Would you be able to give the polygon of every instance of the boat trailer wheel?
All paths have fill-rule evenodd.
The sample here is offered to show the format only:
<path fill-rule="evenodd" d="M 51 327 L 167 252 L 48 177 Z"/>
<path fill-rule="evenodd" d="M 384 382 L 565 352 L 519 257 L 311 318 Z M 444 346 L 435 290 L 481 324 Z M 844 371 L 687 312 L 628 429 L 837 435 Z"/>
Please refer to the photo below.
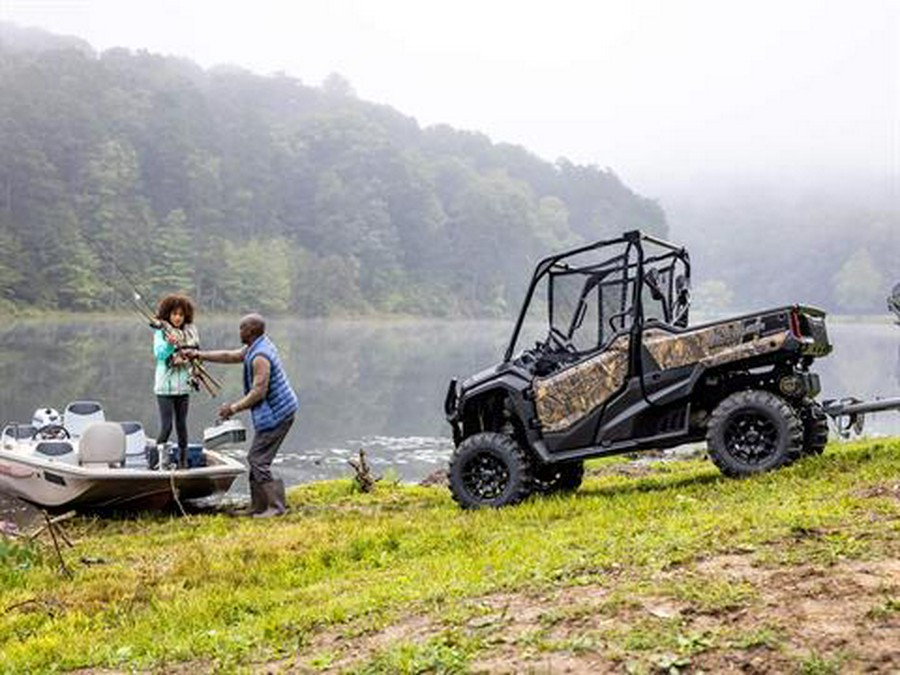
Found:
<path fill-rule="evenodd" d="M 70 439 L 71 437 L 70 433 L 63 425 L 55 424 L 50 424 L 39 428 L 32 434 L 32 439 L 49 440 L 57 440 Z"/>

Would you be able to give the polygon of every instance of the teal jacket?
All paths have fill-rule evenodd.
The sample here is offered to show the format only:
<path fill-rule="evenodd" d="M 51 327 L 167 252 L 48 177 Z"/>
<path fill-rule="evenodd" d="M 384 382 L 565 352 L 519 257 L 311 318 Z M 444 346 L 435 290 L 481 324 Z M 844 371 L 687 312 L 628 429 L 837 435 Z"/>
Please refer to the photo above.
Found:
<path fill-rule="evenodd" d="M 175 354 L 176 347 L 168 342 L 162 329 L 154 330 L 153 349 L 156 364 L 154 394 L 159 395 L 183 395 L 191 393 L 191 388 L 189 384 L 190 372 L 189 364 L 170 365 L 169 358 Z M 182 346 L 198 346 L 199 342 L 197 330 L 192 324 L 187 324 L 182 331 L 178 331 Z"/>

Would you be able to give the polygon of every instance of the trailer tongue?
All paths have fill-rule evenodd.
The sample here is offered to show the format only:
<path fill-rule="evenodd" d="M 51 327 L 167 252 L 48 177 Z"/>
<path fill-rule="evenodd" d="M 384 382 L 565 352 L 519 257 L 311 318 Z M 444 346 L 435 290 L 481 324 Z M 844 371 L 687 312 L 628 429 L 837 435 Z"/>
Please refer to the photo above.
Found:
<path fill-rule="evenodd" d="M 852 397 L 840 399 L 823 401 L 823 408 L 826 414 L 833 419 L 836 430 L 842 437 L 847 438 L 853 433 L 858 435 L 863 432 L 865 415 L 871 413 L 895 410 L 900 411 L 900 397 L 881 399 L 866 402 Z"/>

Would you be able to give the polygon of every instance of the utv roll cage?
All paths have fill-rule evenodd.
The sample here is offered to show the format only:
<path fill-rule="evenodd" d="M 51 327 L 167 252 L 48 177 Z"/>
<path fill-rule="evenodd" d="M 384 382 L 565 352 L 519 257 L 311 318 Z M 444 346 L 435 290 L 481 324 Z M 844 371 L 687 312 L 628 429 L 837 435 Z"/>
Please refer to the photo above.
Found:
<path fill-rule="evenodd" d="M 548 279 L 547 296 L 550 337 L 566 345 L 583 322 L 592 301 L 596 300 L 597 333 L 600 343 L 606 343 L 613 334 L 631 331 L 633 339 L 630 344 L 639 349 L 640 337 L 646 319 L 644 297 L 646 292 L 657 304 L 657 319 L 667 324 L 680 327 L 687 327 L 690 298 L 690 257 L 685 248 L 637 231 L 630 231 L 617 238 L 600 241 L 549 256 L 538 262 L 529 285 L 509 343 L 504 355 L 504 363 L 513 360 L 521 331 L 538 286 L 544 279 Z M 561 312 L 554 296 L 561 281 L 572 277 L 583 279 L 574 309 L 568 317 L 560 317 Z M 595 256 L 583 261 L 589 255 L 606 248 L 616 248 L 618 252 L 597 263 Z M 596 298 L 589 297 L 596 288 Z M 606 331 L 608 325 L 610 333 L 608 338 Z"/>

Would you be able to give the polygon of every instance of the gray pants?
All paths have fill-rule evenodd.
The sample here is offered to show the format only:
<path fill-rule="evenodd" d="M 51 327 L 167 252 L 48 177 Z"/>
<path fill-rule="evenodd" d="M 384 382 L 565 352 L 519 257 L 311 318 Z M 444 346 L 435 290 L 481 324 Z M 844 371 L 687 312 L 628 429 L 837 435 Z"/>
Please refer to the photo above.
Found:
<path fill-rule="evenodd" d="M 250 481 L 262 483 L 272 481 L 273 477 L 270 468 L 276 454 L 294 421 L 295 416 L 291 415 L 274 428 L 263 431 L 256 431 L 247 457 L 250 468 Z"/>

